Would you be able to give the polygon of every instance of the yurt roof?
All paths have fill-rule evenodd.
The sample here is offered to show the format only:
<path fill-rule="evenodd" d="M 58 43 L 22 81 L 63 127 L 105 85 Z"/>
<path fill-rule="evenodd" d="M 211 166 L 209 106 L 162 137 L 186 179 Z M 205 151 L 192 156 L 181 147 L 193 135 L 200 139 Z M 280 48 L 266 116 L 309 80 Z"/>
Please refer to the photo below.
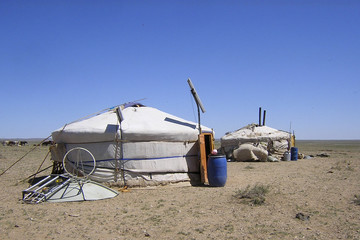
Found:
<path fill-rule="evenodd" d="M 151 107 L 147 107 L 140 104 L 125 106 L 127 107 L 120 110 L 120 117 L 115 107 L 105 112 L 84 120 L 79 121 L 68 124 L 56 130 L 52 134 L 54 142 L 74 143 L 95 142 L 114 141 L 117 135 L 119 139 L 133 141 L 196 141 L 199 133 L 198 124 L 194 122 L 188 121 L 170 114 Z M 212 129 L 204 126 L 201 126 L 203 132 L 212 132 Z M 123 118 L 120 124 L 119 118 Z"/>
<path fill-rule="evenodd" d="M 246 126 L 233 132 L 228 133 L 224 136 L 221 139 L 222 142 L 232 141 L 237 140 L 242 142 L 245 141 L 252 141 L 252 142 L 256 141 L 260 142 L 261 141 L 276 140 L 283 139 L 287 139 L 290 137 L 289 133 L 285 131 L 279 130 L 266 126 L 260 126 L 256 124 L 250 124 Z"/>

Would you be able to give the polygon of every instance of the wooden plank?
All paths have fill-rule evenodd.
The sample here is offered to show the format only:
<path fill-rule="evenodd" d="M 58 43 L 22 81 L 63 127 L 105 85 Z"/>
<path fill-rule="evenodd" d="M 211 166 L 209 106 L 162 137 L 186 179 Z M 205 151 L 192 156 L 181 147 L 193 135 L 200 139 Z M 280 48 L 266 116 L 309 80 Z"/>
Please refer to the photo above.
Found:
<path fill-rule="evenodd" d="M 205 144 L 205 138 L 204 134 L 200 134 L 199 137 L 198 142 L 199 140 L 200 154 L 200 166 L 201 182 L 204 183 L 208 183 L 207 172 L 207 160 Z"/>

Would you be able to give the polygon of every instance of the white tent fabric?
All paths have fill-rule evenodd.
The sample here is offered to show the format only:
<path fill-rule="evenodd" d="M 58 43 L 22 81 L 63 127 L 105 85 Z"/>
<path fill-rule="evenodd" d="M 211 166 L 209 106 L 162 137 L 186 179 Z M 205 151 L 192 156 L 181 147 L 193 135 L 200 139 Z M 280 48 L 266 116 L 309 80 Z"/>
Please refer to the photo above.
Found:
<path fill-rule="evenodd" d="M 52 137 L 55 143 L 65 145 L 65 151 L 78 147 L 82 147 L 90 151 L 96 159 L 96 169 L 90 177 L 94 181 L 114 183 L 121 185 L 148 185 L 189 180 L 200 177 L 198 136 L 199 132 L 198 124 L 177 117 L 154 108 L 141 106 L 132 106 L 124 108 L 121 106 L 87 119 L 69 124 L 53 132 Z M 201 126 L 202 132 L 213 133 L 212 129 Z M 75 155 L 70 153 L 68 157 L 70 161 L 75 161 Z M 89 158 L 88 162 L 90 170 L 92 163 Z M 87 163 L 86 159 L 82 161 Z"/>
<path fill-rule="evenodd" d="M 268 153 L 266 150 L 260 147 L 257 147 L 251 144 L 245 143 L 246 144 L 242 144 L 237 148 L 233 151 L 233 158 L 238 161 L 259 161 L 263 162 L 267 161 Z"/>
<path fill-rule="evenodd" d="M 237 149 L 244 144 L 251 144 L 255 147 L 259 149 L 259 152 L 262 148 L 267 149 L 269 155 L 273 155 L 280 158 L 283 154 L 288 148 L 290 143 L 290 134 L 287 132 L 279 130 L 266 126 L 261 126 L 254 124 L 250 124 L 236 131 L 228 133 L 221 138 L 221 150 L 226 154 L 228 158 L 234 158 L 233 151 Z M 235 152 L 237 157 L 241 155 L 239 150 Z M 252 160 L 240 158 L 242 159 L 238 161 L 247 160 Z"/>

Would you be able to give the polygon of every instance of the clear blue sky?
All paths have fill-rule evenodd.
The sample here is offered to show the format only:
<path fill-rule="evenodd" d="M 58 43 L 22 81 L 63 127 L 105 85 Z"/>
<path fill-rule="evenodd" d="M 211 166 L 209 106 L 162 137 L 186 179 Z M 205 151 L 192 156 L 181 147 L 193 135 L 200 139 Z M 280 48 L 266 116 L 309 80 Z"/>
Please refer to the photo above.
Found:
<path fill-rule="evenodd" d="M 134 100 L 145 98 L 142 103 L 191 121 L 197 121 L 196 107 L 186 80 L 190 77 L 207 111 L 200 116 L 202 124 L 215 129 L 217 139 L 227 132 L 236 130 L 250 123 L 258 123 L 258 107 L 267 111 L 267 126 L 289 131 L 291 125 L 298 139 L 360 139 L 360 1 L 355 0 L 319 1 L 284 0 L 212 1 L 118 1 L 104 1 L 78 0 L 72 1 L 0 0 L 0 76 L 1 82 L 0 121 L 0 138 L 47 137 L 54 130 L 72 121 L 103 109 Z"/>

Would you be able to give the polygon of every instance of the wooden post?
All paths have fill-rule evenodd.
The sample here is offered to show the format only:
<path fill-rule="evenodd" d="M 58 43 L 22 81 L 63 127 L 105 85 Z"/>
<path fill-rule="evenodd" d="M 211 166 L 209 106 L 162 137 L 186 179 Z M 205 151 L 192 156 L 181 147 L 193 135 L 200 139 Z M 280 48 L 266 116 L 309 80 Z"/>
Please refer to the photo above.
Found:
<path fill-rule="evenodd" d="M 202 183 L 206 183 L 208 182 L 207 173 L 207 159 L 205 145 L 205 138 L 204 134 L 199 134 L 199 139 L 198 139 L 200 151 L 200 167 L 201 181 Z"/>

